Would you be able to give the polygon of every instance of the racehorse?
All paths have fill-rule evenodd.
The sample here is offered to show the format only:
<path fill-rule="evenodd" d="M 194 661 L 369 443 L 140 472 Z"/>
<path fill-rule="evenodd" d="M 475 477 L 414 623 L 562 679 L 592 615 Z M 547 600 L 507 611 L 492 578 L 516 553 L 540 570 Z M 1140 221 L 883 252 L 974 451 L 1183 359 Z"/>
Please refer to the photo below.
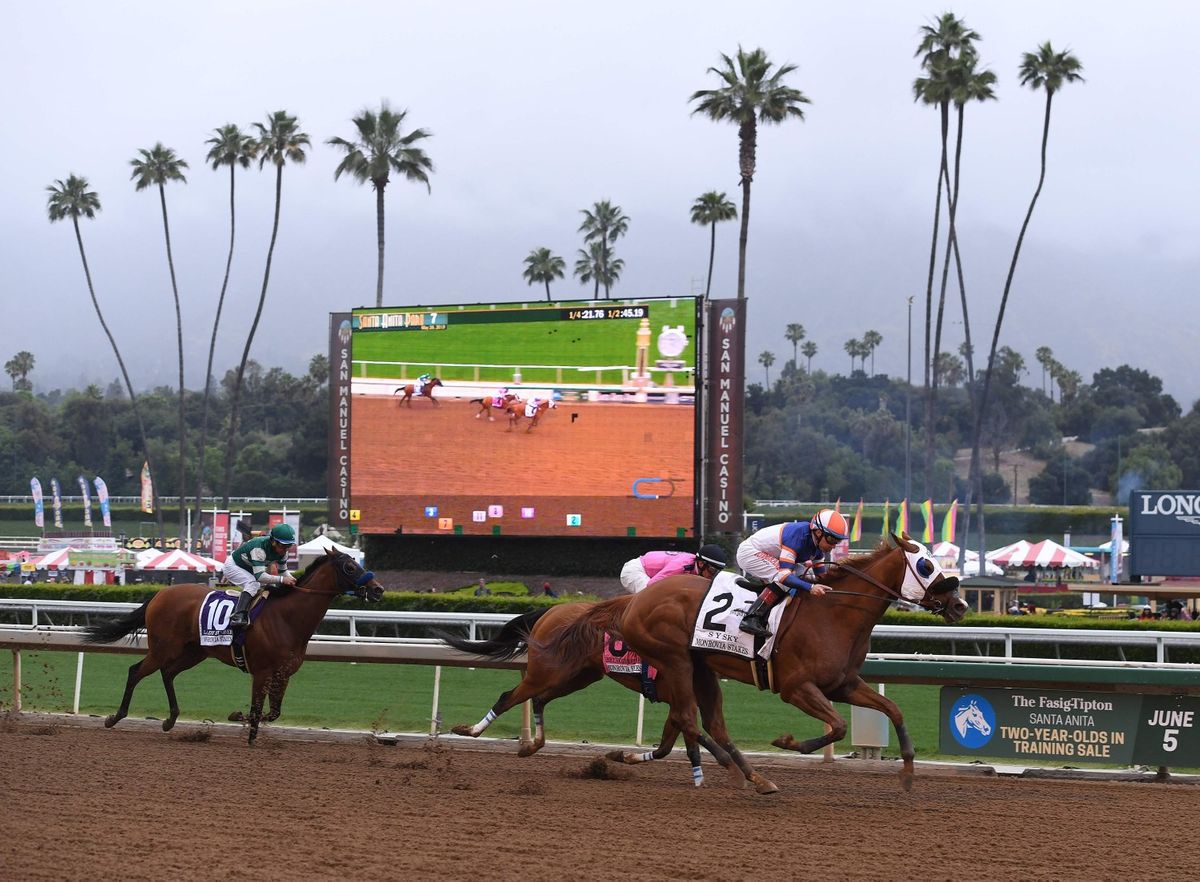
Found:
<path fill-rule="evenodd" d="M 539 420 L 546 411 L 557 407 L 556 403 L 552 398 L 539 399 L 537 404 L 533 406 L 533 400 L 527 401 L 517 400 L 506 405 L 505 409 L 508 419 L 508 427 L 505 431 L 511 431 L 522 418 L 528 418 L 530 422 L 526 430 L 528 432 L 538 425 Z"/>
<path fill-rule="evenodd" d="M 383 587 L 348 555 L 331 550 L 311 564 L 292 590 L 276 588 L 245 637 L 245 657 L 252 679 L 250 714 L 246 717 L 236 710 L 229 719 L 249 721 L 249 745 L 257 736 L 265 696 L 269 693 L 271 709 L 264 721 L 271 722 L 279 717 L 288 680 L 302 664 L 308 642 L 335 598 L 348 593 L 373 602 L 382 598 Z M 211 657 L 233 666 L 230 646 L 201 646 L 198 613 L 210 587 L 200 584 L 183 584 L 159 591 L 141 607 L 118 619 L 88 626 L 83 640 L 88 643 L 111 643 L 145 628 L 149 653 L 130 667 L 124 694 L 117 712 L 107 717 L 104 724 L 108 729 L 127 716 L 133 691 L 140 681 L 157 670 L 161 673 L 171 712 L 162 724 L 163 732 L 172 729 L 180 713 L 173 684 L 176 675 Z"/>
<path fill-rule="evenodd" d="M 416 388 L 416 384 L 411 383 L 400 387 L 394 391 L 393 396 L 403 393 L 398 405 L 402 405 L 410 407 Z M 418 394 L 423 397 L 427 397 L 435 405 L 440 404 L 433 396 L 433 389 L 444 385 L 440 379 L 435 377 L 425 383 Z"/>
<path fill-rule="evenodd" d="M 773 745 L 807 754 L 845 737 L 848 727 L 831 702 L 839 701 L 883 711 L 896 729 L 903 762 L 900 781 L 906 791 L 912 786 L 914 750 L 899 707 L 865 683 L 859 673 L 867 652 L 871 632 L 893 600 L 913 602 L 953 623 L 962 619 L 968 606 L 958 595 L 958 578 L 945 576 L 922 544 L 893 534 L 873 552 L 835 563 L 820 580 L 832 590 L 822 599 L 803 594 L 785 608 L 777 628 L 771 663 L 771 685 L 783 700 L 830 726 L 828 734 L 798 742 L 790 733 L 774 740 Z M 539 646 L 551 663 L 573 664 L 590 653 L 599 632 L 619 633 L 642 658 L 658 669 L 660 687 L 671 696 L 669 719 L 687 738 L 699 738 L 694 718 L 699 707 L 713 740 L 730 754 L 747 779 L 762 793 L 776 792 L 776 786 L 751 768 L 728 735 L 720 705 L 720 690 L 707 690 L 710 681 L 694 676 L 695 667 L 706 666 L 719 676 L 754 683 L 754 664 L 736 655 L 691 649 L 690 642 L 703 598 L 682 577 L 669 577 L 647 587 L 626 602 L 602 602 Z"/>
<path fill-rule="evenodd" d="M 486 715 L 474 726 L 464 724 L 453 727 L 453 734 L 478 737 L 502 714 L 528 700 L 532 700 L 535 729 L 533 740 L 521 740 L 517 755 L 524 757 L 531 756 L 545 745 L 544 708 L 550 701 L 576 692 L 602 679 L 606 674 L 603 663 L 604 635 L 598 633 L 592 650 L 569 665 L 556 664 L 537 648 L 539 641 L 572 623 L 596 605 L 591 603 L 567 603 L 536 610 L 511 619 L 491 640 L 467 640 L 440 631 L 436 634 L 456 650 L 497 661 L 510 659 L 524 651 L 528 651 L 527 664 L 520 683 L 513 689 L 502 693 Z M 669 719 L 656 750 L 627 755 L 621 750 L 608 754 L 609 759 L 633 763 L 662 759 L 670 754 L 679 733 Z M 687 741 L 686 747 L 695 787 L 703 783 L 699 749 L 695 742 Z M 642 679 L 639 674 L 607 672 L 609 677 L 632 691 L 642 692 Z M 617 598 L 614 603 L 627 604 L 633 597 L 628 595 Z M 657 691 L 658 700 L 668 701 L 669 697 L 660 687 Z M 692 577 L 701 588 L 709 584 L 709 580 Z M 699 676 L 714 677 L 707 669 L 700 669 Z"/>
<path fill-rule="evenodd" d="M 479 405 L 479 410 L 475 415 L 476 420 L 485 415 L 489 421 L 494 421 L 491 411 L 495 405 L 494 402 L 497 396 L 486 396 L 488 397 L 470 399 L 470 403 Z M 517 395 L 513 393 L 506 393 L 503 397 L 503 402 L 500 408 L 503 411 L 507 412 L 508 405 L 517 402 L 522 402 L 522 399 Z"/>

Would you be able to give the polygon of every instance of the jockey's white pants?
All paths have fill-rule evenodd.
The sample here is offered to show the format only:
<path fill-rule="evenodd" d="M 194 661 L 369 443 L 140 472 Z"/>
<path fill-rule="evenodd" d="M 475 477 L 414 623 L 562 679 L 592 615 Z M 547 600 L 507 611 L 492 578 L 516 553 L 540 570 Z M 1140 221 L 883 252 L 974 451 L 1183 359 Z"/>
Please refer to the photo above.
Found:
<path fill-rule="evenodd" d="M 636 557 L 623 565 L 620 576 L 620 582 L 628 593 L 636 593 L 645 588 L 648 583 L 649 578 L 641 562 L 641 557 Z"/>
<path fill-rule="evenodd" d="M 222 572 L 226 581 L 253 596 L 259 592 L 262 586 L 252 574 L 236 564 L 234 557 L 230 555 L 225 561 Z"/>
<path fill-rule="evenodd" d="M 752 548 L 749 544 L 744 542 L 739 546 L 736 556 L 736 562 L 745 574 L 771 581 L 776 580 L 780 574 L 779 559 L 771 554 Z"/>

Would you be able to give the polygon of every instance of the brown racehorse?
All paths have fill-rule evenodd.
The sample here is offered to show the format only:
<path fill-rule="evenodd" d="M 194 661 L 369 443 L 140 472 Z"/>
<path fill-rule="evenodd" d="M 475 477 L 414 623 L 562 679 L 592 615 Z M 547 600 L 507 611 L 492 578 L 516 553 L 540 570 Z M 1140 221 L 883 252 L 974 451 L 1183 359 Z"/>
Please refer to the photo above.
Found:
<path fill-rule="evenodd" d="M 302 665 L 308 642 L 335 598 L 349 593 L 373 602 L 382 598 L 383 587 L 347 554 L 330 550 L 311 564 L 293 589 L 271 597 L 247 633 L 244 653 L 252 676 L 251 702 L 249 717 L 249 742 L 252 746 L 258 732 L 264 700 L 269 691 L 272 711 L 264 718 L 268 723 L 278 718 L 290 676 Z M 118 619 L 89 626 L 83 639 L 88 643 L 111 643 L 145 628 L 149 653 L 130 667 L 123 697 L 117 712 L 105 718 L 105 727 L 112 727 L 127 715 L 133 691 L 141 679 L 160 670 L 171 711 L 161 727 L 169 732 L 180 714 L 173 684 L 176 675 L 211 657 L 233 666 L 230 646 L 201 646 L 198 619 L 203 599 L 211 590 L 207 585 L 185 584 L 163 589 L 139 608 Z M 244 719 L 239 710 L 230 719 Z"/>
<path fill-rule="evenodd" d="M 495 421 L 491 412 L 494 406 L 494 400 L 496 396 L 485 396 L 487 397 L 470 399 L 470 403 L 479 405 L 479 410 L 474 417 L 478 419 L 486 414 L 488 421 Z M 500 409 L 507 414 L 507 406 L 515 402 L 522 402 L 522 399 L 517 395 L 512 393 L 508 393 L 503 396 L 503 403 Z"/>
<path fill-rule="evenodd" d="M 416 384 L 411 383 L 400 387 L 394 391 L 393 396 L 402 395 L 398 403 L 400 405 L 411 407 L 411 403 L 416 389 Z M 435 377 L 426 383 L 422 388 L 419 394 L 420 397 L 427 397 L 435 405 L 440 404 L 433 396 L 433 388 L 443 386 L 441 379 Z"/>
<path fill-rule="evenodd" d="M 496 660 L 508 660 L 528 650 L 527 664 L 520 683 L 513 689 L 502 693 L 483 719 L 473 726 L 464 724 L 453 727 L 452 731 L 458 735 L 478 737 L 502 714 L 528 700 L 532 700 L 535 729 L 533 740 L 522 740 L 517 754 L 522 757 L 531 756 L 545 745 L 544 708 L 550 701 L 576 692 L 602 679 L 606 674 L 603 664 L 603 635 L 597 632 L 592 650 L 571 665 L 556 664 L 537 649 L 537 642 L 572 623 L 596 605 L 592 603 L 570 603 L 555 605 L 524 614 L 507 622 L 496 636 L 488 640 L 467 640 L 442 632 L 436 632 L 446 643 L 463 652 Z M 666 758 L 670 753 L 679 733 L 669 719 L 656 750 L 627 755 L 622 750 L 609 754 L 609 758 L 634 763 Z M 685 739 L 695 787 L 703 783 L 698 744 Z M 634 692 L 641 692 L 642 678 L 636 674 L 608 673 L 609 677 Z M 728 769 L 730 763 L 708 738 L 701 740 Z M 696 580 L 693 590 L 700 592 L 710 583 L 708 579 Z M 613 602 L 618 605 L 627 604 L 633 596 L 621 596 Z M 716 678 L 707 668 L 699 668 L 698 676 Z M 669 703 L 669 694 L 658 688 L 658 699 Z"/>
<path fill-rule="evenodd" d="M 508 419 L 508 427 L 505 431 L 511 431 L 521 419 L 528 418 L 530 422 L 526 432 L 537 426 L 542 416 L 547 410 L 556 408 L 558 404 L 552 399 L 547 398 L 539 401 L 534 410 L 533 416 L 527 416 L 527 406 L 531 403 L 519 400 L 512 402 L 505 407 Z"/>
<path fill-rule="evenodd" d="M 898 706 L 866 684 L 858 674 L 868 650 L 871 631 L 894 599 L 912 601 L 952 622 L 963 619 L 967 606 L 957 593 L 958 578 L 945 576 L 922 544 L 892 535 L 890 543 L 882 543 L 873 553 L 841 561 L 819 580 L 833 590 L 822 598 L 803 595 L 785 609 L 778 628 L 772 659 L 772 686 L 784 700 L 829 725 L 831 732 L 799 743 L 790 733 L 772 742 L 778 747 L 810 753 L 845 737 L 848 727 L 831 702 L 841 701 L 882 711 L 895 726 L 903 760 L 901 782 L 906 790 L 912 787 L 914 748 Z M 602 602 L 540 646 L 551 663 L 575 664 L 591 652 L 598 632 L 618 632 L 635 651 L 659 670 L 659 682 L 671 696 L 669 720 L 687 737 L 697 738 L 695 719 L 698 706 L 712 739 L 727 751 L 760 793 L 775 792 L 776 786 L 752 768 L 730 740 L 721 709 L 720 689 L 709 689 L 710 680 L 693 676 L 695 667 L 705 666 L 720 676 L 753 683 L 753 665 L 740 656 L 690 649 L 691 637 L 702 600 L 684 578 L 671 577 L 649 586 L 626 602 Z"/>

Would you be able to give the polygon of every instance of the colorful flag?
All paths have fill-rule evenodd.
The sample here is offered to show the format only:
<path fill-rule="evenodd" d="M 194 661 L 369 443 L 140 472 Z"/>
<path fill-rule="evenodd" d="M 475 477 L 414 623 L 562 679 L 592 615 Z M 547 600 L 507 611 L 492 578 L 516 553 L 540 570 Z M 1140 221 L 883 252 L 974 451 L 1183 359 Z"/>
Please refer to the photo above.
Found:
<path fill-rule="evenodd" d="M 146 513 L 153 513 L 154 509 L 153 502 L 153 498 L 152 479 L 148 462 L 144 462 L 141 474 L 141 510 Z"/>
<path fill-rule="evenodd" d="M 861 538 L 861 525 L 863 513 L 863 500 L 860 498 L 849 539 L 853 542 L 858 542 Z"/>
<path fill-rule="evenodd" d="M 908 500 L 904 499 L 898 506 L 897 519 L 897 528 L 898 534 L 902 536 L 909 532 L 908 504 Z"/>
<path fill-rule="evenodd" d="M 35 476 L 30 483 L 34 503 L 35 513 L 35 525 L 40 528 L 44 528 L 44 517 L 42 487 L 38 479 Z"/>
<path fill-rule="evenodd" d="M 104 527 L 112 527 L 108 492 L 106 484 L 98 475 L 94 480 L 94 484 L 101 511 Z"/>
<path fill-rule="evenodd" d="M 839 495 L 835 503 L 835 508 L 834 510 L 839 513 L 840 513 L 840 508 L 841 500 Z"/>
<path fill-rule="evenodd" d="M 881 534 L 885 536 L 889 534 L 890 520 L 890 503 L 886 498 L 883 512 Z"/>
<path fill-rule="evenodd" d="M 941 540 L 946 542 L 955 543 L 957 510 L 958 501 L 954 499 L 944 518 L 941 533 Z"/>
<path fill-rule="evenodd" d="M 84 513 L 84 525 L 88 527 L 92 527 L 91 508 L 91 501 L 88 481 L 83 475 L 77 476 L 77 481 L 82 497 Z"/>
<path fill-rule="evenodd" d="M 56 478 L 52 478 L 50 482 L 52 494 L 52 504 L 55 527 L 59 529 L 63 528 L 61 489 L 59 482 Z"/>
<path fill-rule="evenodd" d="M 924 518 L 924 524 L 921 541 L 927 545 L 932 544 L 933 540 L 933 511 L 931 498 L 920 504 L 920 506 Z"/>

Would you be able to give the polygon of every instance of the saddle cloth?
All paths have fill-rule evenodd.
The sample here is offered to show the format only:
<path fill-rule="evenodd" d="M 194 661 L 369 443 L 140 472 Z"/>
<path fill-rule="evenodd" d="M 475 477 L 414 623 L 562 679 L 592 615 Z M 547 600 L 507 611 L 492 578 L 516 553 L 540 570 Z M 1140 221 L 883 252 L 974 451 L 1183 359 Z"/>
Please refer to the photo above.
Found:
<path fill-rule="evenodd" d="M 228 625 L 240 593 L 237 588 L 229 590 L 215 590 L 206 595 L 200 607 L 198 619 L 201 646 L 230 646 L 235 636 Z M 249 615 L 252 622 L 256 619 L 261 611 L 268 592 L 264 590 L 258 593 L 251 604 Z"/>
<path fill-rule="evenodd" d="M 602 659 L 605 673 L 642 674 L 644 663 L 641 657 L 621 639 L 607 633 L 604 636 L 604 645 Z M 652 679 L 657 675 L 654 667 L 648 667 L 648 676 Z"/>
<path fill-rule="evenodd" d="M 748 607 L 757 597 L 755 593 L 736 584 L 737 574 L 723 571 L 713 581 L 699 609 L 691 642 L 692 648 L 729 653 L 750 660 L 754 658 L 754 635 L 741 631 L 739 625 Z M 763 659 L 770 659 L 776 633 L 786 605 L 792 599 L 788 596 L 771 610 L 768 619 L 771 636 L 764 641 L 759 654 Z"/>
<path fill-rule="evenodd" d="M 536 415 L 540 406 L 540 402 L 535 399 L 526 403 L 524 410 L 525 417 L 530 418 Z"/>

